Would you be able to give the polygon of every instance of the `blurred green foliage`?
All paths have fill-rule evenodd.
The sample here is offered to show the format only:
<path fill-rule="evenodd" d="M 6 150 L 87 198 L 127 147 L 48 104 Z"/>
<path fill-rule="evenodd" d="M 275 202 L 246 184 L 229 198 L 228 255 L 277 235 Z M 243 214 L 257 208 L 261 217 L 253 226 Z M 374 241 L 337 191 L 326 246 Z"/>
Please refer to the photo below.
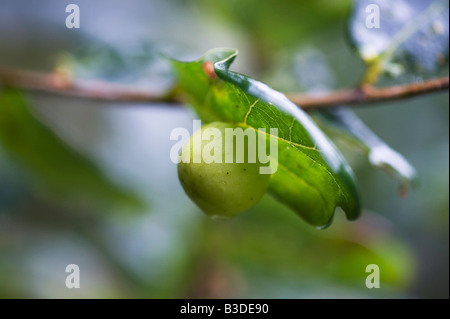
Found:
<path fill-rule="evenodd" d="M 341 148 L 356 173 L 365 210 L 359 221 L 347 222 L 338 211 L 332 227 L 321 231 L 312 228 L 268 196 L 248 212 L 228 222 L 213 221 L 204 216 L 187 198 L 177 181 L 176 166 L 169 159 L 171 129 L 178 127 L 191 128 L 193 115 L 185 108 L 171 109 L 164 105 L 109 107 L 103 103 L 35 94 L 10 93 L 1 97 L 0 110 L 8 110 L 14 117 L 0 113 L 0 297 L 76 298 L 185 297 L 355 298 L 402 297 L 431 297 L 448 298 L 448 208 L 449 188 L 448 93 L 378 105 L 355 111 L 376 133 L 408 158 L 416 168 L 420 179 L 420 187 L 412 189 L 406 199 L 397 198 L 396 182 L 372 169 L 363 158 L 345 146 Z M 198 57 L 209 48 L 222 46 L 239 48 L 241 54 L 234 69 L 261 80 L 282 91 L 311 91 L 354 86 L 364 73 L 364 65 L 346 42 L 345 29 L 351 8 L 350 1 L 146 1 L 131 4 L 118 1 L 74 1 L 81 7 L 82 23 L 80 30 L 65 29 L 65 4 L 55 0 L 40 1 L 39 11 L 30 7 L 27 1 L 6 1 L 0 10 L 0 65 L 48 69 L 62 63 L 57 57 L 68 54 L 76 59 L 77 52 L 91 52 L 101 60 L 112 60 L 101 67 L 86 54 L 74 74 L 87 78 L 96 76 L 151 87 L 172 81 L 166 62 L 154 55 L 155 50 L 185 59 Z M 141 198 L 152 204 L 137 215 L 112 214 L 123 196 Z M 65 267 L 73 262 L 81 268 L 81 289 L 67 289 Z M 380 265 L 381 289 L 367 289 L 365 267 L 374 263 Z M 51 181 L 53 196 L 43 196 L 39 186 L 43 180 Z M 79 193 L 101 204 L 79 205 Z M 124 74 L 129 66 L 134 76 Z M 449 72 L 447 65 L 439 72 Z"/>
<path fill-rule="evenodd" d="M 104 210 L 106 206 L 117 208 L 124 207 L 130 210 L 143 209 L 144 204 L 140 199 L 116 186 L 105 178 L 97 167 L 65 144 L 45 126 L 40 123 L 28 110 L 25 100 L 18 91 L 4 89 L 0 94 L 0 140 L 3 148 L 11 161 L 19 166 L 17 170 L 21 171 L 34 193 L 46 196 L 53 200 L 70 203 L 70 207 L 77 206 L 88 209 L 93 206 L 100 210 Z"/>

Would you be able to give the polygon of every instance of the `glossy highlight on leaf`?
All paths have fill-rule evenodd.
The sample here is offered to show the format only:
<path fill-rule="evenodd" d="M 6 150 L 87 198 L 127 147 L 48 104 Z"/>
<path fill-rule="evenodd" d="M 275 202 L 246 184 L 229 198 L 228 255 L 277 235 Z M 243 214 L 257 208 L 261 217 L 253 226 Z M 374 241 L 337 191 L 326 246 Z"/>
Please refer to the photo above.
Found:
<path fill-rule="evenodd" d="M 261 83 L 244 75 L 228 70 L 238 53 L 236 49 L 219 48 L 210 51 L 197 61 L 191 62 L 172 61 L 181 88 L 188 96 L 197 113 L 204 122 L 222 121 L 237 124 L 243 127 L 264 128 L 270 133 L 270 128 L 278 128 L 278 136 L 267 135 L 267 139 L 278 138 L 278 170 L 271 177 L 269 192 L 280 201 L 292 209 L 307 222 L 317 227 L 325 227 L 331 223 L 336 207 L 342 207 L 348 219 L 352 220 L 358 217 L 360 212 L 360 203 L 352 171 L 340 153 L 306 113 L 297 107 L 282 94 Z M 206 73 L 202 65 L 208 61 L 213 63 L 217 78 L 212 78 Z"/>

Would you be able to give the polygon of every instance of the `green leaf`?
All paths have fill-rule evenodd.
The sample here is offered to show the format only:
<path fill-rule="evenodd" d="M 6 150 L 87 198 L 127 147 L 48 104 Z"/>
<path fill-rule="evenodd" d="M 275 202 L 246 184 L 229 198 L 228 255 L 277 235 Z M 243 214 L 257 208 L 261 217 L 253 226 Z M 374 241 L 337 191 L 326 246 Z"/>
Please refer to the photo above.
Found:
<path fill-rule="evenodd" d="M 351 109 L 344 107 L 325 110 L 321 110 L 319 114 L 318 118 L 328 125 L 323 125 L 335 136 L 340 136 L 347 140 L 354 145 L 366 155 L 370 163 L 374 166 L 382 169 L 399 180 L 400 184 L 400 190 L 404 192 L 412 181 L 416 180 L 416 172 L 412 165 L 400 154 L 394 150 L 369 129 L 356 115 Z"/>
<path fill-rule="evenodd" d="M 229 67 L 237 55 L 237 50 L 220 48 L 210 51 L 199 60 L 192 62 L 172 61 L 181 87 L 189 96 L 191 101 L 202 120 L 206 122 L 219 121 L 233 123 L 243 127 L 262 128 L 269 132 L 271 128 L 278 128 L 278 136 L 267 136 L 278 139 L 278 170 L 272 175 L 269 190 L 274 197 L 291 208 L 307 222 L 317 227 L 325 227 L 331 223 L 336 207 L 341 206 L 350 220 L 357 218 L 360 212 L 360 205 L 352 171 L 341 155 L 308 115 L 291 102 L 282 94 L 261 83 L 241 74 L 229 71 Z M 207 75 L 202 65 L 208 61 L 212 62 L 218 78 L 211 74 Z"/>
<path fill-rule="evenodd" d="M 9 159 L 22 171 L 35 192 L 60 203 L 77 207 L 98 209 L 113 208 L 120 208 L 128 211 L 143 208 L 143 202 L 132 194 L 111 182 L 96 165 L 69 147 L 52 132 L 32 115 L 27 107 L 27 103 L 19 91 L 11 89 L 3 89 L 0 93 L 0 145 L 4 150 Z"/>
<path fill-rule="evenodd" d="M 449 41 L 449 2 L 442 0 L 429 1 L 421 0 L 410 1 L 404 0 L 391 1 L 371 0 L 357 0 L 349 22 L 349 36 L 350 40 L 368 66 L 365 82 L 376 83 L 380 74 L 387 74 L 394 77 L 401 77 L 415 82 L 420 78 L 439 75 L 443 72 L 448 73 Z M 377 25 L 377 16 L 379 16 L 379 25 Z"/>
<path fill-rule="evenodd" d="M 162 61 L 157 59 L 158 55 L 158 48 L 154 45 L 150 43 L 144 44 L 138 46 L 114 47 L 106 43 L 98 42 L 82 45 L 76 50 L 69 52 L 64 52 L 59 56 L 57 68 L 61 71 L 66 72 L 76 78 L 101 80 L 106 80 L 110 82 L 129 82 L 138 83 L 138 80 L 148 80 L 150 74 L 155 74 L 150 70 L 157 63 Z"/>
<path fill-rule="evenodd" d="M 257 44 L 256 49 L 267 49 L 263 52 L 257 53 L 263 55 L 272 53 L 281 48 L 285 49 L 296 46 L 307 38 L 311 38 L 330 27 L 340 23 L 346 15 L 351 4 L 350 0 L 332 1 L 325 0 L 305 1 L 279 0 L 252 0 L 240 1 L 220 0 L 212 1 L 205 0 L 195 2 L 200 3 L 200 7 L 208 13 L 208 17 L 212 16 L 217 19 L 227 22 L 234 28 L 238 28 L 247 38 L 251 44 Z"/>

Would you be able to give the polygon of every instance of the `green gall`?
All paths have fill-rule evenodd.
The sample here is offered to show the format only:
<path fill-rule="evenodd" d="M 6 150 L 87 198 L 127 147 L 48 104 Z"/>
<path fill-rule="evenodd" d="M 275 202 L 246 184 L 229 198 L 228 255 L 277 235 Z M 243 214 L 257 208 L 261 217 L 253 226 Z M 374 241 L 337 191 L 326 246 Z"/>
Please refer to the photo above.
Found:
<path fill-rule="evenodd" d="M 188 196 L 208 215 L 218 217 L 232 217 L 251 208 L 262 198 L 269 186 L 270 174 L 261 174 L 260 168 L 266 166 L 259 161 L 257 154 L 257 143 L 266 136 L 262 137 L 251 127 L 244 130 L 239 126 L 227 123 L 215 122 L 204 126 L 198 131 L 186 142 L 182 149 L 178 166 L 178 175 L 182 186 Z"/>

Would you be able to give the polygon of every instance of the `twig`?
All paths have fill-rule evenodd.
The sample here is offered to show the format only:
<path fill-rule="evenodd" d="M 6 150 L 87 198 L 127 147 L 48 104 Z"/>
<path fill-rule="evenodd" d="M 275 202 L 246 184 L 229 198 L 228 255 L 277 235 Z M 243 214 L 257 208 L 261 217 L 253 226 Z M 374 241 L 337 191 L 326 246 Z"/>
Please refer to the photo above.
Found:
<path fill-rule="evenodd" d="M 128 85 L 111 83 L 99 81 L 74 80 L 60 73 L 44 73 L 12 69 L 0 69 L 0 85 L 6 85 L 34 91 L 99 100 L 119 102 L 137 102 L 178 104 L 183 101 L 172 91 L 155 93 L 143 88 L 138 88 Z M 416 83 L 394 86 L 383 88 L 378 88 L 368 85 L 359 88 L 335 91 L 318 94 L 286 94 L 294 103 L 305 109 L 326 108 L 342 105 L 354 105 L 402 99 L 436 92 L 448 90 L 449 86 L 449 76 Z"/>
<path fill-rule="evenodd" d="M 10 86 L 39 92 L 97 100 L 121 102 L 150 102 L 175 103 L 180 102 L 172 91 L 162 92 L 151 92 L 149 89 L 134 87 L 130 85 L 111 83 L 97 80 L 73 80 L 61 73 L 56 72 L 46 73 L 24 70 L 0 68 L 0 85 Z"/>
<path fill-rule="evenodd" d="M 449 76 L 416 83 L 394 86 L 383 88 L 376 88 L 370 85 L 366 85 L 360 88 L 351 89 L 329 92 L 315 95 L 307 94 L 288 94 L 287 96 L 296 104 L 306 109 L 319 108 L 325 108 L 342 105 L 350 105 L 374 103 L 376 102 L 397 100 L 436 92 L 448 90 L 449 86 Z"/>

